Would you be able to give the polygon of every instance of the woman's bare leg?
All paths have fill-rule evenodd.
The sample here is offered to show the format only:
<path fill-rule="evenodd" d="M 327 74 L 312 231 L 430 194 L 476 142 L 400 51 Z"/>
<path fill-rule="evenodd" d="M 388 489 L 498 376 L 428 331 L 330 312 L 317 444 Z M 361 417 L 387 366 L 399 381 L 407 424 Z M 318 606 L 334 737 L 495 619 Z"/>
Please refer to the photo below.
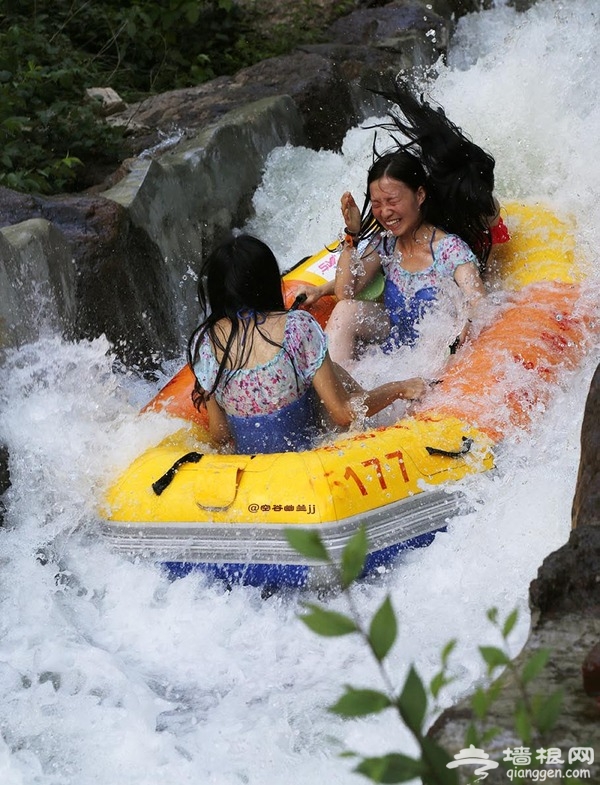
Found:
<path fill-rule="evenodd" d="M 354 300 L 339 300 L 332 312 L 325 331 L 329 340 L 329 353 L 333 361 L 342 364 L 354 358 L 358 339 L 369 343 L 383 341 L 389 335 L 390 327 L 389 320 L 383 306 L 377 303 L 365 302 Z"/>

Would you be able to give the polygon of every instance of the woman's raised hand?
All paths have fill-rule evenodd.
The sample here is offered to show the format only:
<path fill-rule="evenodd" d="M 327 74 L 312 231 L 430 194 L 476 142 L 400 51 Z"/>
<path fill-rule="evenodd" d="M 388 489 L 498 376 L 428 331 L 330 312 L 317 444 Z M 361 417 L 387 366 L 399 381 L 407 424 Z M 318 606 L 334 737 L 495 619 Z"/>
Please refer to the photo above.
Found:
<path fill-rule="evenodd" d="M 360 229 L 361 217 L 360 211 L 351 193 L 346 191 L 341 198 L 341 208 L 345 226 L 351 233 L 358 233 Z"/>

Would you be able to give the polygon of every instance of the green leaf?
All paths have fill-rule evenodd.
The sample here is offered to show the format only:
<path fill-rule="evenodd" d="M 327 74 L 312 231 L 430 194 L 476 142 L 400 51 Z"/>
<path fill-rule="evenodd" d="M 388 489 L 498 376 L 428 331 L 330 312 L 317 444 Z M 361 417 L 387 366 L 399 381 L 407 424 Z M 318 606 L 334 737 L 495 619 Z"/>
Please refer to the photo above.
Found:
<path fill-rule="evenodd" d="M 341 577 L 342 587 L 346 588 L 355 580 L 360 576 L 363 570 L 367 554 L 368 545 L 366 531 L 365 527 L 361 525 L 350 539 L 342 552 L 341 565 Z"/>
<path fill-rule="evenodd" d="M 388 595 L 372 619 L 369 632 L 369 640 L 375 656 L 380 663 L 386 656 L 395 642 L 397 635 L 397 622 L 394 610 L 389 595 Z"/>
<path fill-rule="evenodd" d="M 398 753 L 392 753 L 380 757 L 366 758 L 356 767 L 355 771 L 364 775 L 376 783 L 402 783 L 418 777 L 421 775 L 423 768 L 421 761 L 409 757 Z"/>
<path fill-rule="evenodd" d="M 456 679 L 447 676 L 448 661 L 451 654 L 454 650 L 456 646 L 456 640 L 452 639 L 443 647 L 441 654 L 441 660 L 442 668 L 440 672 L 434 675 L 429 684 L 429 691 L 434 698 L 437 698 L 442 688 L 447 685 L 453 682 Z"/>
<path fill-rule="evenodd" d="M 503 626 L 502 631 L 502 636 L 506 640 L 514 628 L 518 619 L 519 614 L 518 609 L 514 609 L 507 617 Z"/>
<path fill-rule="evenodd" d="M 347 635 L 358 631 L 356 624 L 352 619 L 338 612 L 326 610 L 316 605 L 309 604 L 306 607 L 310 608 L 311 613 L 300 616 L 300 618 L 313 632 L 326 637 L 331 637 Z"/>
<path fill-rule="evenodd" d="M 329 562 L 330 558 L 318 532 L 304 529 L 286 529 L 285 535 L 291 547 L 299 553 L 309 558 L 321 561 Z"/>
<path fill-rule="evenodd" d="M 485 718 L 489 710 L 491 703 L 492 702 L 488 693 L 485 689 L 478 687 L 473 694 L 471 698 L 471 706 L 477 718 L 481 720 Z"/>
<path fill-rule="evenodd" d="M 195 3 L 188 6 L 186 10 L 186 17 L 190 25 L 194 25 L 198 21 L 200 14 L 200 7 Z"/>
<path fill-rule="evenodd" d="M 502 681 L 498 680 L 489 685 L 487 690 L 489 701 L 490 706 L 499 698 L 502 692 Z"/>
<path fill-rule="evenodd" d="M 494 669 L 508 665 L 511 661 L 507 654 L 502 650 L 496 647 L 484 646 L 480 646 L 479 650 L 488 667 L 488 671 L 491 673 Z"/>
<path fill-rule="evenodd" d="M 497 624 L 498 614 L 498 609 L 494 607 L 491 607 L 486 613 L 487 617 L 490 622 L 495 625 Z"/>
<path fill-rule="evenodd" d="M 480 735 L 474 723 L 472 721 L 468 726 L 465 735 L 464 746 L 471 745 L 471 744 L 476 747 L 482 747 Z"/>
<path fill-rule="evenodd" d="M 420 736 L 427 709 L 427 696 L 421 680 L 413 666 L 411 666 L 408 675 L 401 693 L 398 699 L 398 704 L 403 720 L 412 732 Z"/>
<path fill-rule="evenodd" d="M 514 717 L 515 725 L 515 729 L 521 741 L 526 745 L 530 744 L 532 736 L 532 729 L 530 717 L 525 706 L 521 700 L 515 709 Z"/>
<path fill-rule="evenodd" d="M 563 690 L 558 690 L 543 700 L 540 706 L 535 708 L 534 715 L 534 721 L 540 733 L 544 734 L 548 732 L 553 728 L 560 713 L 564 694 Z"/>
<path fill-rule="evenodd" d="M 521 681 L 524 685 L 531 681 L 543 670 L 547 663 L 550 655 L 550 649 L 539 649 L 527 660 L 522 669 L 520 676 Z"/>
<path fill-rule="evenodd" d="M 420 740 L 422 761 L 424 765 L 425 769 L 422 775 L 422 779 L 423 785 L 439 785 L 441 782 L 444 785 L 458 785 L 458 772 L 454 769 L 448 769 L 447 765 L 452 759 L 447 751 L 431 738 L 426 737 Z"/>
<path fill-rule="evenodd" d="M 441 671 L 432 678 L 430 682 L 429 689 L 432 697 L 437 698 L 442 688 L 453 682 L 456 679 L 447 677 L 444 671 Z"/>
<path fill-rule="evenodd" d="M 367 689 L 356 689 L 347 685 L 345 694 L 329 709 L 331 712 L 344 717 L 358 717 L 378 713 L 392 705 L 388 696 L 381 692 Z"/>
<path fill-rule="evenodd" d="M 454 650 L 457 643 L 456 639 L 452 639 L 446 644 L 442 650 L 441 657 L 442 666 L 446 667 L 449 658 L 451 654 Z"/>

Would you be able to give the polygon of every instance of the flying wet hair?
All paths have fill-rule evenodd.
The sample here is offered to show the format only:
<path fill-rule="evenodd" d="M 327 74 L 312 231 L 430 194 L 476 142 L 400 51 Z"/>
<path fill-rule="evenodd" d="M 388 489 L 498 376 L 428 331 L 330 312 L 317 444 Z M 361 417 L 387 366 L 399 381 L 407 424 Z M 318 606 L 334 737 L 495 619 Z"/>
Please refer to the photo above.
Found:
<path fill-rule="evenodd" d="M 461 129 L 448 119 L 442 107 L 435 107 L 416 95 L 404 81 L 398 80 L 388 91 L 376 91 L 392 105 L 388 113 L 389 121 L 377 126 L 390 132 L 395 147 L 380 153 L 373 149 L 373 163 L 368 174 L 367 185 L 385 176 L 401 181 L 415 191 L 422 185 L 427 193 L 422 206 L 423 220 L 459 236 L 469 245 L 484 268 L 491 246 L 490 221 L 498 210 L 493 196 L 495 160 L 492 156 L 465 136 Z M 361 237 L 369 237 L 380 228 L 373 216 L 368 188 L 362 213 Z"/>
<path fill-rule="evenodd" d="M 205 318 L 192 335 L 188 343 L 188 361 L 192 369 L 197 360 L 199 347 L 203 337 L 208 334 L 216 355 L 222 354 L 214 384 L 210 391 L 203 390 L 197 380 L 191 397 L 197 409 L 212 395 L 224 377 L 225 385 L 233 373 L 244 366 L 251 352 L 255 330 L 266 341 L 275 346 L 281 346 L 266 335 L 261 328 L 268 313 L 285 311 L 280 269 L 272 251 L 263 241 L 245 234 L 230 238 L 212 251 L 202 264 L 198 289 L 198 299 Z M 224 319 L 229 320 L 227 330 L 216 329 L 217 322 Z"/>

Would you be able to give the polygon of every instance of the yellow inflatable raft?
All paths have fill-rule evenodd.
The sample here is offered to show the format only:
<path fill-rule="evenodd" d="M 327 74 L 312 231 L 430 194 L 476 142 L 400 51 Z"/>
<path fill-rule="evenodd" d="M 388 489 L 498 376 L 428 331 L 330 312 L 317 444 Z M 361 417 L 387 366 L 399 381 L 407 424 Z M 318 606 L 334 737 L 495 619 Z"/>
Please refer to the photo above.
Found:
<path fill-rule="evenodd" d="M 504 293 L 496 317 L 470 344 L 460 349 L 455 362 L 416 413 L 389 427 L 349 434 L 309 451 L 258 455 L 222 455 L 212 451 L 205 422 L 191 404 L 192 373 L 185 367 L 144 409 L 166 409 L 185 426 L 135 460 L 107 491 L 102 531 L 117 551 L 153 559 L 180 575 L 198 567 L 230 581 L 273 586 L 322 584 L 329 580 L 327 569 L 301 557 L 288 545 L 284 530 L 294 526 L 317 528 L 332 554 L 339 554 L 359 523 L 367 527 L 370 549 L 367 571 L 387 563 L 404 549 L 428 544 L 464 504 L 457 482 L 471 474 L 493 468 L 493 446 L 514 428 L 528 428 L 540 404 L 547 399 L 562 368 L 578 364 L 596 328 L 595 315 L 581 294 L 585 275 L 576 257 L 573 227 L 543 207 L 512 204 L 506 207 L 511 240 L 495 248 L 488 286 Z M 332 279 L 338 254 L 325 249 L 284 275 L 285 294 L 290 302 L 303 282 L 318 284 Z M 314 316 L 325 323 L 332 304 L 324 298 Z"/>

